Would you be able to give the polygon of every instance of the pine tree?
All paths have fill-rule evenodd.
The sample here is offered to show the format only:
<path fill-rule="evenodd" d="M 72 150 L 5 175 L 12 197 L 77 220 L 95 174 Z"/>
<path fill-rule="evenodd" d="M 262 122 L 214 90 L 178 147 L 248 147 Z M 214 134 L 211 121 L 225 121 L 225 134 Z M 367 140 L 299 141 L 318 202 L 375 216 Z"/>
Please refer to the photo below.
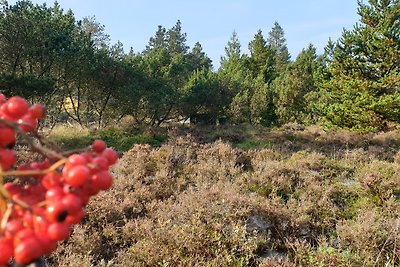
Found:
<path fill-rule="evenodd" d="M 269 33 L 269 37 L 267 38 L 267 42 L 276 53 L 275 60 L 276 64 L 276 68 L 279 73 L 283 71 L 286 67 L 290 61 L 290 55 L 286 44 L 286 40 L 284 36 L 284 31 L 283 29 L 278 22 L 275 22 L 274 25 Z"/>
<path fill-rule="evenodd" d="M 278 115 L 280 124 L 291 122 L 305 123 L 309 115 L 306 97 L 307 94 L 316 90 L 316 87 L 314 83 L 314 75 L 316 55 L 316 50 L 314 46 L 310 44 L 307 48 L 302 50 L 294 62 L 290 64 L 282 75 L 275 80 L 273 84 L 274 90 L 276 94 L 275 103 L 277 115 Z"/>
<path fill-rule="evenodd" d="M 166 29 L 160 25 L 159 25 L 157 30 L 154 36 L 149 39 L 149 42 L 147 46 L 145 51 L 147 51 L 155 49 L 166 48 L 167 46 L 166 33 Z"/>
<path fill-rule="evenodd" d="M 190 71 L 199 70 L 204 68 L 204 69 L 208 70 L 212 69 L 212 63 L 211 59 L 207 56 L 199 42 L 196 42 L 191 51 L 188 55 L 188 59 L 190 67 Z"/>
<path fill-rule="evenodd" d="M 187 53 L 189 48 L 186 43 L 186 38 L 187 34 L 182 32 L 182 27 L 181 22 L 179 19 L 174 26 L 169 30 L 168 29 L 166 40 L 169 53 L 173 55 L 175 55 L 179 54 L 186 55 Z"/>
<path fill-rule="evenodd" d="M 317 102 L 315 109 L 323 118 L 327 125 L 332 125 L 364 131 L 374 131 L 384 129 L 388 122 L 400 122 L 400 2 L 396 0 L 369 0 L 369 4 L 364 4 L 360 1 L 358 12 L 360 16 L 360 22 L 351 30 L 345 30 L 336 45 L 330 49 L 334 53 L 328 67 L 331 78 L 318 86 L 322 89 L 315 98 Z"/>
<path fill-rule="evenodd" d="M 224 70 L 233 69 L 235 68 L 235 65 L 241 65 L 241 61 L 242 57 L 241 52 L 241 45 L 236 32 L 234 31 L 231 36 L 229 41 L 228 42 L 226 47 L 224 48 L 225 52 L 225 56 L 221 57 L 220 66 L 220 70 Z"/>
<path fill-rule="evenodd" d="M 275 57 L 276 55 L 274 50 L 268 45 L 263 36 L 260 29 L 249 44 L 250 57 L 249 60 L 249 67 L 252 72 L 254 77 L 261 75 L 265 83 L 270 83 L 275 77 Z"/>

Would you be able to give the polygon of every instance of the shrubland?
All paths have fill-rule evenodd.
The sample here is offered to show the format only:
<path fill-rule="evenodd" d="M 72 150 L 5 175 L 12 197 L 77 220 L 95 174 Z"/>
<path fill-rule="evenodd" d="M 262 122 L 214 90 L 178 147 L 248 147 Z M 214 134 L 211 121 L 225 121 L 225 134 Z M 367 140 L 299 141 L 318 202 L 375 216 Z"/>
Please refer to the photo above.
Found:
<path fill-rule="evenodd" d="M 400 209 L 400 134 L 398 129 L 379 134 L 362 134 L 342 130 L 327 132 L 318 127 L 301 127 L 297 125 L 289 125 L 278 129 L 256 128 L 245 125 L 241 126 L 181 129 L 171 132 L 168 141 L 160 146 L 138 144 L 122 153 L 119 163 L 113 170 L 115 181 L 112 189 L 99 195 L 89 204 L 84 223 L 75 227 L 71 236 L 46 260 L 49 266 L 396 266 L 400 263 L 399 255 L 400 221 L 398 216 Z"/>

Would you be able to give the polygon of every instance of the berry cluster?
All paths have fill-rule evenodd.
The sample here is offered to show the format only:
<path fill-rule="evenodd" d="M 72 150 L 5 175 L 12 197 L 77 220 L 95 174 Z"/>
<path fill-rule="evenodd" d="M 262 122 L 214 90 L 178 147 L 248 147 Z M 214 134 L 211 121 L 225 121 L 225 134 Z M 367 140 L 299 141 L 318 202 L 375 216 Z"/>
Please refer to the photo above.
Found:
<path fill-rule="evenodd" d="M 3 94 L 0 94 L 0 119 L 12 123 L 16 123 L 21 131 L 28 132 L 34 131 L 37 126 L 38 120 L 44 118 L 45 114 L 45 108 L 41 104 L 37 104 L 30 106 L 25 99 L 15 96 L 7 100 Z M 16 141 L 16 133 L 14 128 L 9 125 L 0 124 L 0 162 L 2 170 L 8 170 L 15 164 L 16 160 L 15 154 L 11 148 L 13 147 Z"/>
<path fill-rule="evenodd" d="M 43 118 L 45 111 L 42 105 L 29 105 L 22 97 L 12 97 L 7 100 L 4 95 L 0 94 L 0 266 L 5 266 L 12 261 L 19 264 L 28 264 L 53 251 L 56 247 L 58 242 L 68 238 L 71 226 L 80 222 L 84 215 L 84 207 L 88 202 L 90 197 L 96 195 L 99 191 L 109 189 L 112 184 L 112 176 L 108 169 L 119 159 L 117 153 L 100 140 L 94 141 L 91 147 L 76 153 L 56 153 L 49 155 L 48 150 L 43 148 L 42 159 L 38 161 L 22 164 L 14 168 L 17 160 L 13 147 L 16 141 L 16 134 L 34 133 L 39 119 Z M 4 177 L 19 178 L 3 184 Z"/>

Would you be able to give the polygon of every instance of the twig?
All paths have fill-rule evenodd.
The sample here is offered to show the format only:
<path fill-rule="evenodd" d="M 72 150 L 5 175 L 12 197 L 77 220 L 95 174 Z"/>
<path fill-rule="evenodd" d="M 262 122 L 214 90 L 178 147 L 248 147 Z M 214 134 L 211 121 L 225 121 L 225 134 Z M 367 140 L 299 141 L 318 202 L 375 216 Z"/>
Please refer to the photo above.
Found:
<path fill-rule="evenodd" d="M 40 144 L 35 143 L 35 142 L 34 138 L 19 128 L 20 123 L 16 123 L 8 120 L 0 119 L 0 124 L 3 124 L 12 128 L 26 141 L 27 141 L 30 146 L 32 151 L 37 152 L 42 155 L 46 157 L 53 157 L 58 159 L 62 159 L 65 157 L 59 153 L 49 149 L 45 147 Z M 43 138 L 38 135 L 32 128 L 32 134 L 38 139 L 39 143 L 43 143 Z"/>
<path fill-rule="evenodd" d="M 7 224 L 8 220 L 12 213 L 12 204 L 10 203 L 8 203 L 6 211 L 5 211 L 1 220 L 0 227 L 0 233 L 4 233 L 3 232 Z"/>

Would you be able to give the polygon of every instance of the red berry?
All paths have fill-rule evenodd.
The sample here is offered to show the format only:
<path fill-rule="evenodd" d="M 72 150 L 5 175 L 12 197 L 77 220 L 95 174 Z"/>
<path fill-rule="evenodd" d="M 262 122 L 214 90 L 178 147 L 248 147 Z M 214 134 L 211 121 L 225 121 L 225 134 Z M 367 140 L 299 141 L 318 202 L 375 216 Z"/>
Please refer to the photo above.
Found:
<path fill-rule="evenodd" d="M 47 232 L 47 229 L 49 225 L 49 223 L 46 219 L 45 216 L 38 216 L 38 214 L 34 214 L 37 216 L 35 216 L 33 221 L 34 227 L 33 227 L 36 233 L 39 233 L 39 236 L 42 233 Z M 40 213 L 42 213 L 41 211 Z"/>
<path fill-rule="evenodd" d="M 60 199 L 64 196 L 64 192 L 62 187 L 58 186 L 53 186 L 46 192 L 45 197 L 47 201 L 52 201 Z"/>
<path fill-rule="evenodd" d="M 34 118 L 29 114 L 24 114 L 21 119 L 18 120 L 19 126 L 19 128 L 25 132 L 30 132 L 34 131 L 37 127 L 37 120 Z"/>
<path fill-rule="evenodd" d="M 24 228 L 24 224 L 22 220 L 20 219 L 16 219 L 7 222 L 5 232 L 6 236 L 14 237 L 16 234 Z"/>
<path fill-rule="evenodd" d="M 6 265 L 9 261 L 13 255 L 14 252 L 12 239 L 10 238 L 0 238 L 0 252 L 1 250 L 0 257 L 0 265 Z"/>
<path fill-rule="evenodd" d="M 102 153 L 101 155 L 107 159 L 110 166 L 116 163 L 118 159 L 118 155 L 116 151 L 111 148 L 106 148 Z"/>
<path fill-rule="evenodd" d="M 69 215 L 67 217 L 65 221 L 66 223 L 71 224 L 76 224 L 80 222 L 83 217 L 84 217 L 85 213 L 83 210 L 84 209 L 80 209 L 77 213 Z"/>
<path fill-rule="evenodd" d="M 22 189 L 21 186 L 16 183 L 8 182 L 3 185 L 5 189 L 6 189 L 9 194 L 14 195 L 21 193 Z"/>
<path fill-rule="evenodd" d="M 90 197 L 88 193 L 86 192 L 82 192 L 79 196 L 81 200 L 83 206 L 85 206 L 88 202 Z"/>
<path fill-rule="evenodd" d="M 47 225 L 45 233 L 44 231 L 38 234 L 37 238 L 41 246 L 41 247 L 43 254 L 49 254 L 55 250 L 57 246 L 57 242 L 53 240 L 50 239 L 47 232 L 48 227 Z"/>
<path fill-rule="evenodd" d="M 28 238 L 15 247 L 14 253 L 15 261 L 20 264 L 25 264 L 30 262 L 35 259 L 40 257 L 42 255 L 42 251 L 39 240 L 36 238 Z"/>
<path fill-rule="evenodd" d="M 106 143 L 104 141 L 100 140 L 95 140 L 92 145 L 91 147 L 93 151 L 95 151 L 97 153 L 102 153 L 106 148 Z"/>
<path fill-rule="evenodd" d="M 67 238 L 69 234 L 69 225 L 65 223 L 53 223 L 49 225 L 47 232 L 47 234 L 51 240 L 58 241 L 59 241 L 63 240 Z"/>
<path fill-rule="evenodd" d="M 42 170 L 47 169 L 51 167 L 51 164 L 49 160 L 47 159 L 46 159 L 43 161 L 38 163 L 39 166 L 38 167 Z"/>
<path fill-rule="evenodd" d="M 30 211 L 26 211 L 23 216 L 22 219 L 24 223 L 25 228 L 26 227 L 33 228 L 34 226 L 34 219 L 33 215 Z"/>
<path fill-rule="evenodd" d="M 64 178 L 66 183 L 72 186 L 76 186 L 77 187 L 82 185 L 86 183 L 86 182 L 89 178 L 90 174 L 90 171 L 88 167 L 80 165 L 81 166 L 75 166 L 69 169 L 65 177 Z"/>
<path fill-rule="evenodd" d="M 11 168 L 16 162 L 16 158 L 15 154 L 13 150 L 4 149 L 0 149 L 0 163 L 3 170 L 7 170 Z"/>
<path fill-rule="evenodd" d="M 46 212 L 46 217 L 48 221 L 52 223 L 59 222 L 63 222 L 67 216 L 68 215 L 68 211 L 64 204 L 62 202 L 56 201 L 55 202 L 51 202 L 51 203 L 47 205 Z"/>
<path fill-rule="evenodd" d="M 96 169 L 101 170 L 107 170 L 109 166 L 108 161 L 105 157 L 101 156 L 96 156 L 98 157 L 93 158 L 92 163 L 94 164 Z"/>
<path fill-rule="evenodd" d="M 17 232 L 14 238 L 14 247 L 18 246 L 19 244 L 25 240 L 32 238 L 36 238 L 34 237 L 36 236 L 32 229 L 26 228 L 22 228 L 21 230 Z"/>
<path fill-rule="evenodd" d="M 104 190 L 105 190 L 111 187 L 112 185 L 112 175 L 107 171 L 100 171 L 92 176 L 92 186 L 99 189 Z"/>
<path fill-rule="evenodd" d="M 60 175 L 57 173 L 48 173 L 42 178 L 41 182 L 43 186 L 47 189 L 49 189 L 55 186 L 60 187 L 61 185 L 60 179 Z"/>
<path fill-rule="evenodd" d="M 89 152 L 86 152 L 79 154 L 84 157 L 87 161 L 87 162 L 91 162 L 93 158 L 92 154 Z"/>
<path fill-rule="evenodd" d="M 82 188 L 82 191 L 90 196 L 93 196 L 99 193 L 101 189 L 98 187 L 93 185 L 93 180 L 92 182 L 93 177 L 92 175 L 90 183 L 85 184 Z"/>
<path fill-rule="evenodd" d="M 81 208 L 82 207 L 82 203 L 79 197 L 73 194 L 67 194 L 63 197 L 62 202 L 68 211 L 68 214 L 74 214 L 78 212 Z"/>
<path fill-rule="evenodd" d="M 18 96 L 13 96 L 15 97 L 11 97 L 6 103 L 6 107 L 7 113 L 11 116 L 15 118 L 19 118 L 23 116 L 23 115 L 27 113 L 29 106 L 25 99 L 22 98 Z"/>
<path fill-rule="evenodd" d="M 6 127 L 1 127 L 0 130 L 0 147 L 7 147 L 7 146 L 15 144 L 16 141 L 15 132 L 12 128 Z"/>
<path fill-rule="evenodd" d="M 85 157 L 81 155 L 77 154 L 72 154 L 74 155 L 69 156 L 67 161 L 68 167 L 78 166 L 79 165 L 83 165 L 87 164 L 87 161 Z"/>
<path fill-rule="evenodd" d="M 4 94 L 0 93 L 0 104 L 2 104 L 6 102 L 6 98 Z"/>
<path fill-rule="evenodd" d="M 45 111 L 46 111 L 44 106 L 40 104 L 34 104 L 29 108 L 28 112 L 32 117 L 37 119 L 41 119 L 45 117 Z"/>

